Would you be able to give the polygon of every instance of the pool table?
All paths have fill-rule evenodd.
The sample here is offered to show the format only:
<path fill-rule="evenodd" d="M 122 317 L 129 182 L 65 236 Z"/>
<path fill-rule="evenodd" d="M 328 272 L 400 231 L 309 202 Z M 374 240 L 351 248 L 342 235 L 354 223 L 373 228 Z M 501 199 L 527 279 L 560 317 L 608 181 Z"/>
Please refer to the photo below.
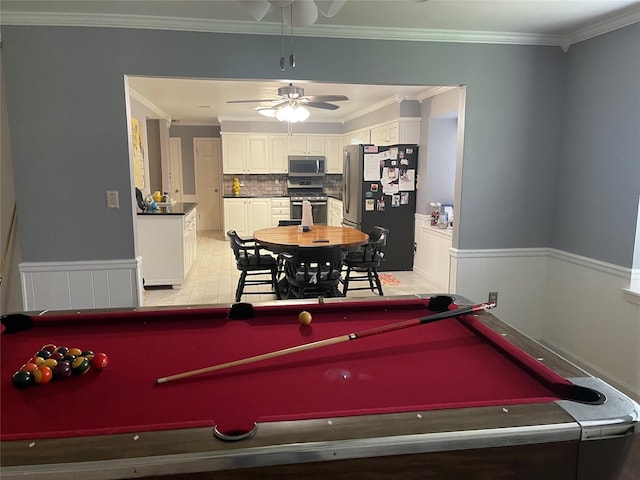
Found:
<path fill-rule="evenodd" d="M 2 318 L 6 328 L 1 338 L 1 478 L 65 478 L 104 479 L 148 477 L 186 479 L 313 478 L 368 478 L 615 479 L 635 435 L 639 430 L 639 406 L 617 390 L 552 353 L 486 311 L 467 313 L 433 322 L 163 383 L 155 382 L 159 378 L 432 315 L 436 303 L 431 294 L 356 300 L 335 299 L 151 309 L 34 313 Z M 12 384 L 12 374 L 46 343 L 107 353 L 108 367 L 19 389 Z M 446 310 L 464 309 L 469 302 L 459 296 Z M 298 315 L 304 309 L 312 314 L 311 325 L 299 324 Z"/>

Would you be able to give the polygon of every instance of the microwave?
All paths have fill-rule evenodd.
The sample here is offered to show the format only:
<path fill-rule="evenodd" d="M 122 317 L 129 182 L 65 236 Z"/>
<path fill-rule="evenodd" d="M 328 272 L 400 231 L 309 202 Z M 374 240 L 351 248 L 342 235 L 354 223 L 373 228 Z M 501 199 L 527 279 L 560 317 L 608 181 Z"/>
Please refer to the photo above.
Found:
<path fill-rule="evenodd" d="M 316 177 L 325 175 L 325 166 L 326 160 L 324 156 L 288 156 L 288 175 L 293 176 Z"/>

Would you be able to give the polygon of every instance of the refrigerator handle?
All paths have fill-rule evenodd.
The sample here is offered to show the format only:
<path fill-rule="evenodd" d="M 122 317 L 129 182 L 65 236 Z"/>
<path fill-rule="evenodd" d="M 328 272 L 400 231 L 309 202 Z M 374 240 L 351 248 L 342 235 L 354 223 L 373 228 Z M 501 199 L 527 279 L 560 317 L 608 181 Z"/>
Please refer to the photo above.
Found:
<path fill-rule="evenodd" d="M 350 209 L 350 198 L 349 194 L 350 176 L 350 158 L 349 151 L 345 149 L 344 153 L 343 168 L 343 176 L 344 174 L 343 188 L 344 212 L 348 214 Z"/>

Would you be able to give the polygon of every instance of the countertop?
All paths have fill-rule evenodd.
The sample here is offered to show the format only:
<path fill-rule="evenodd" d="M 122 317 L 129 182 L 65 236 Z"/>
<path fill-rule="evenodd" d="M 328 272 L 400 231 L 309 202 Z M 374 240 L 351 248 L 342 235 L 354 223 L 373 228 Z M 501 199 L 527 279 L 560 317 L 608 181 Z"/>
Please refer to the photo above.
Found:
<path fill-rule="evenodd" d="M 138 212 L 138 215 L 149 216 L 181 215 L 186 215 L 190 213 L 197 205 L 197 203 L 189 202 L 177 202 L 174 206 L 159 207 L 157 211 L 153 212 L 149 210 L 142 212 Z"/>

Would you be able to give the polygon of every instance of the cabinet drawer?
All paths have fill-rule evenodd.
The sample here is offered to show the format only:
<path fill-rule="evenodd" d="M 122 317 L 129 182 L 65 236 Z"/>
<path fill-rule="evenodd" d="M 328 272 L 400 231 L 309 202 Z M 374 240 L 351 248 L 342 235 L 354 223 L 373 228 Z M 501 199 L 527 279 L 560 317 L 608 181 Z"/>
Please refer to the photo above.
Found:
<path fill-rule="evenodd" d="M 289 199 L 287 198 L 272 198 L 271 201 L 272 207 L 276 207 L 289 208 Z"/>
<path fill-rule="evenodd" d="M 272 205 L 272 215 L 289 215 L 290 211 L 290 207 L 289 206 L 283 207 L 273 207 Z"/>

